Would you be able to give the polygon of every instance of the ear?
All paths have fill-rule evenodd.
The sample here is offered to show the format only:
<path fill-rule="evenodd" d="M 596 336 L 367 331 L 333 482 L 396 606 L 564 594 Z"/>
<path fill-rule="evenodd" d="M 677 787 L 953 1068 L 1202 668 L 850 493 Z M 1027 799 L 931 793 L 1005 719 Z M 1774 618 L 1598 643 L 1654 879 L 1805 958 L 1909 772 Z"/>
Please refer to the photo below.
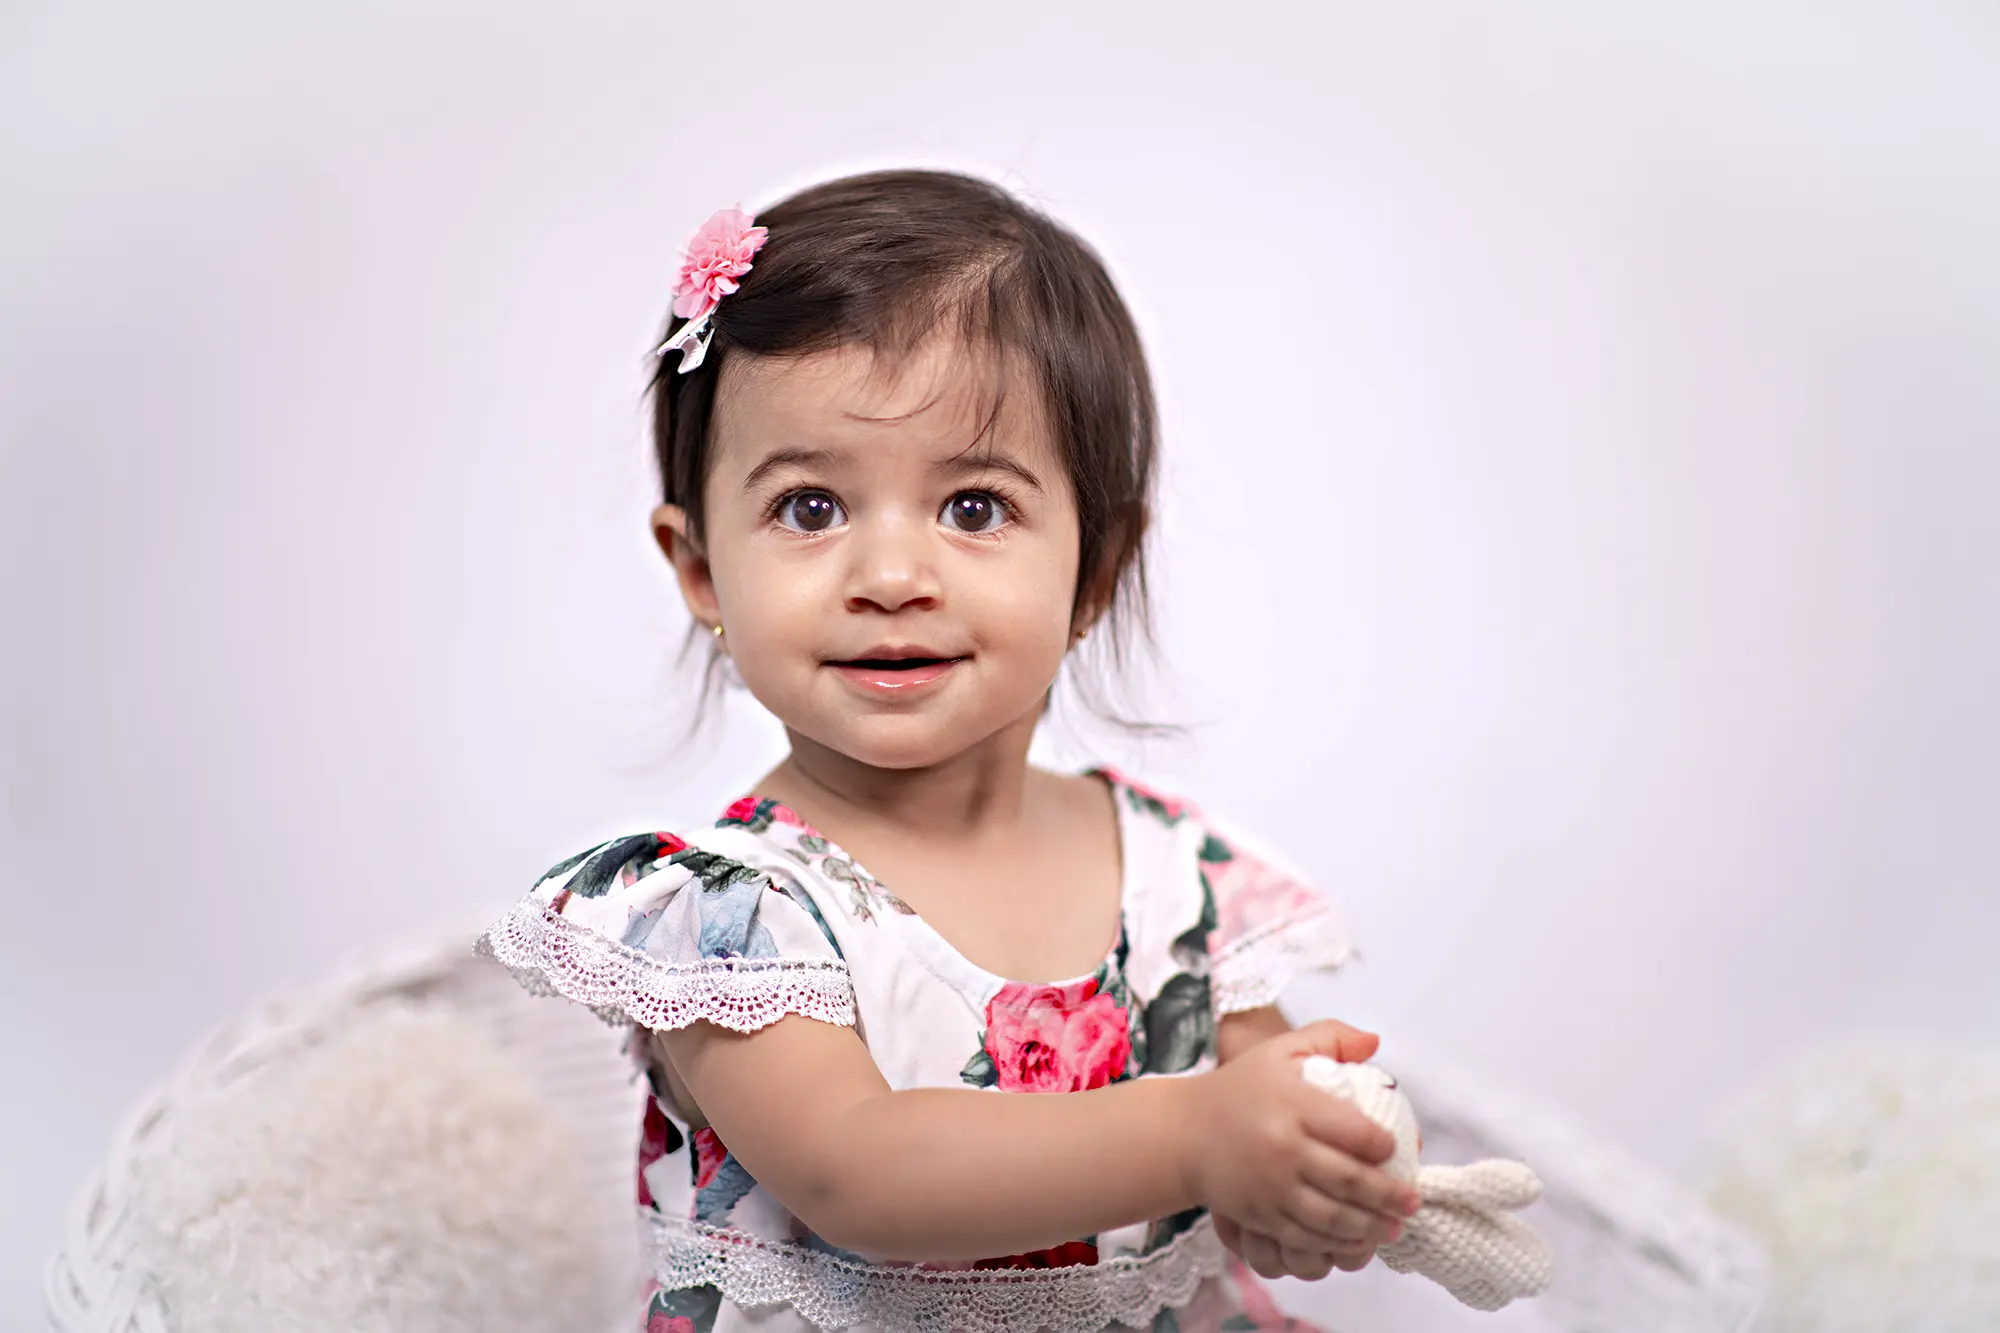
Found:
<path fill-rule="evenodd" d="M 1073 610 L 1071 629 L 1073 641 L 1079 641 L 1094 627 L 1108 608 L 1115 590 L 1110 580 L 1101 572 L 1081 589 Z"/>
<path fill-rule="evenodd" d="M 692 616 L 704 627 L 712 627 L 722 622 L 710 565 L 705 555 L 690 534 L 688 515 L 683 507 L 663 503 L 651 512 L 651 521 L 656 541 L 673 567 L 685 602 Z"/>
<path fill-rule="evenodd" d="M 1079 602 L 1073 615 L 1071 629 L 1072 647 L 1079 645 L 1101 616 L 1101 611 L 1092 600 Z"/>

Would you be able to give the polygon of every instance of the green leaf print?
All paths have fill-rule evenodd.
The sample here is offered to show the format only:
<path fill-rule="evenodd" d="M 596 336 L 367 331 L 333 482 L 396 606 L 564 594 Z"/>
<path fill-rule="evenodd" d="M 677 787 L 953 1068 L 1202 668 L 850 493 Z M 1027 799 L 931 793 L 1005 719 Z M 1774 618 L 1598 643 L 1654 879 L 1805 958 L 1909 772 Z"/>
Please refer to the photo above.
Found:
<path fill-rule="evenodd" d="M 1198 874 L 1202 890 L 1202 903 L 1200 915 L 1196 924 L 1173 941 L 1171 951 L 1179 965 L 1188 970 L 1205 969 L 1209 936 L 1217 928 L 1218 916 L 1215 895 L 1204 871 Z"/>
<path fill-rule="evenodd" d="M 737 884 L 766 878 L 761 872 L 734 860 L 696 848 L 690 848 L 672 855 L 669 863 L 686 867 L 696 878 L 707 892 L 720 893 Z"/>
<path fill-rule="evenodd" d="M 1099 994 L 1107 995 L 1127 1015 L 1129 1052 L 1125 1069 L 1116 1076 L 1121 1079 L 1135 1076 L 1145 1069 L 1147 1041 L 1143 1009 L 1135 999 L 1121 969 L 1107 961 L 1093 974 L 1097 982 Z M 1120 955 L 1125 952 L 1123 938 L 1121 934 Z"/>
<path fill-rule="evenodd" d="M 1125 790 L 1128 801 L 1135 811 L 1148 814 L 1163 824 L 1170 827 L 1178 823 L 1183 816 L 1183 812 L 1173 808 L 1157 797 L 1127 786 Z"/>
<path fill-rule="evenodd" d="M 1206 1208 L 1197 1206 L 1155 1221 L 1149 1226 L 1143 1252 L 1149 1254 L 1164 1247 L 1181 1235 L 1193 1229 L 1209 1213 Z"/>
<path fill-rule="evenodd" d="M 821 860 L 819 869 L 827 878 L 846 885 L 849 893 L 849 909 L 858 919 L 870 922 L 874 920 L 872 897 L 873 882 L 847 858 L 828 855 Z"/>
<path fill-rule="evenodd" d="M 1228 845 L 1211 833 L 1206 836 L 1199 854 L 1199 859 L 1205 863 L 1224 863 L 1234 859 L 1234 854 Z"/>
<path fill-rule="evenodd" d="M 533 887 L 538 888 L 543 884 L 562 875 L 575 868 L 592 855 L 613 843 L 608 841 L 586 849 L 557 863 L 537 879 Z"/>
<path fill-rule="evenodd" d="M 997 1069 L 989 1053 L 982 1047 L 966 1064 L 960 1074 L 961 1079 L 970 1086 L 981 1088 L 990 1088 L 996 1086 L 998 1081 Z"/>
<path fill-rule="evenodd" d="M 1148 1073 L 1176 1073 L 1190 1068 L 1204 1056 L 1213 1053 L 1215 1041 L 1215 1021 L 1211 1006 L 1209 978 L 1189 973 L 1179 973 L 1169 978 L 1154 1001 L 1146 1007 L 1147 1056 L 1144 1070 Z"/>

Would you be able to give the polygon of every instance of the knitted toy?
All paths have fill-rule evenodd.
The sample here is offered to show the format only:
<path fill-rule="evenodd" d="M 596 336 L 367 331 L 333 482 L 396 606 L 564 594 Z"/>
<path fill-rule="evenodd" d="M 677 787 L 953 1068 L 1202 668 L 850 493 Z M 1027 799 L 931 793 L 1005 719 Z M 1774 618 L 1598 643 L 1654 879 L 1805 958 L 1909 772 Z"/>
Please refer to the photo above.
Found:
<path fill-rule="evenodd" d="M 1371 1064 L 1338 1062 L 1320 1055 L 1305 1060 L 1302 1075 L 1312 1084 L 1351 1101 L 1396 1137 L 1396 1151 L 1382 1169 L 1417 1188 L 1424 1202 L 1398 1240 L 1377 1252 L 1394 1271 L 1419 1273 L 1443 1285 L 1458 1301 L 1477 1310 L 1498 1310 L 1515 1298 L 1538 1295 L 1550 1284 L 1554 1258 L 1548 1243 L 1511 1212 L 1538 1199 L 1542 1182 L 1525 1163 L 1491 1159 L 1463 1166 L 1419 1165 L 1421 1137 L 1412 1106 L 1391 1075 Z"/>

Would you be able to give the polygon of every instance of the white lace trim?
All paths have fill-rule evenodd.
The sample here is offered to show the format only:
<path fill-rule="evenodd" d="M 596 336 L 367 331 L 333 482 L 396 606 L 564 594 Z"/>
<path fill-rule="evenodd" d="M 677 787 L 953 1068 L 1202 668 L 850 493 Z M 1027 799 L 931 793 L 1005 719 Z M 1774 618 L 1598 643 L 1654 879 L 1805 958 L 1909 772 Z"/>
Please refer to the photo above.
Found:
<path fill-rule="evenodd" d="M 667 1291 L 713 1284 L 729 1302 L 742 1307 L 784 1302 L 819 1329 L 841 1329 L 863 1323 L 900 1333 L 1007 1333 L 1038 1329 L 1051 1333 L 1101 1333 L 1114 1324 L 1150 1329 L 1159 1311 L 1186 1305 L 1201 1282 L 1224 1271 L 1225 1253 L 1207 1217 L 1151 1255 L 1109 1259 L 1099 1264 L 1037 1270 L 952 1270 L 860 1262 L 800 1245 L 762 1239 L 739 1230 L 666 1217 L 644 1208 L 640 1220 L 656 1278 Z"/>
<path fill-rule="evenodd" d="M 653 1030 L 674 1030 L 703 1019 L 739 1032 L 755 1031 L 793 1013 L 841 1026 L 855 1025 L 852 985 L 845 961 L 838 959 L 792 958 L 715 958 L 686 963 L 670 963 L 568 920 L 534 897 L 523 900 L 476 943 L 478 951 L 498 959 L 531 992 L 564 996 L 585 1005 L 611 1024 L 632 1022 Z"/>
<path fill-rule="evenodd" d="M 1210 967 L 1214 1011 L 1219 1015 L 1276 1004 L 1287 986 L 1305 971 L 1341 967 L 1353 953 L 1340 914 L 1330 907 L 1303 918 L 1294 917 L 1277 921 L 1230 944 L 1216 955 Z"/>

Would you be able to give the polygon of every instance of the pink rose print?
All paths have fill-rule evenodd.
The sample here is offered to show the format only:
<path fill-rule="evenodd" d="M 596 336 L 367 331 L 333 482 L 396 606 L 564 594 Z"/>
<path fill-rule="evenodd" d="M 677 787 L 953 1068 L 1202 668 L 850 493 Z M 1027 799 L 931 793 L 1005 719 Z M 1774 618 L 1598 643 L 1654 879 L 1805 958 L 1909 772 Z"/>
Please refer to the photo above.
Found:
<path fill-rule="evenodd" d="M 646 1179 L 646 1169 L 666 1154 L 671 1132 L 668 1120 L 656 1099 L 648 1096 L 645 1107 L 638 1163 L 638 1203 L 642 1206 L 653 1206 L 655 1202 Z"/>
<path fill-rule="evenodd" d="M 1236 850 L 1230 860 L 1205 863 L 1201 866 L 1217 905 L 1216 948 L 1220 949 L 1258 933 L 1261 928 L 1277 922 L 1306 919 L 1326 909 L 1326 901 L 1307 886 L 1253 857 Z"/>
<path fill-rule="evenodd" d="M 711 311 L 722 297 L 738 290 L 738 279 L 752 268 L 751 259 L 767 240 L 767 229 L 753 225 L 754 218 L 738 209 L 720 209 L 708 219 L 690 241 L 674 290 L 673 314 L 688 320 Z"/>
<path fill-rule="evenodd" d="M 788 807 L 774 800 L 744 797 L 731 804 L 725 811 L 720 822 L 725 824 L 736 823 L 748 826 L 752 832 L 762 832 L 774 822 L 805 829 L 804 821 Z"/>
<path fill-rule="evenodd" d="M 696 1333 L 696 1326 L 690 1317 L 682 1315 L 671 1316 L 661 1312 L 656 1312 L 650 1317 L 646 1326 L 645 1333 Z"/>
<path fill-rule="evenodd" d="M 696 1170 L 695 1185 L 697 1189 L 707 1186 L 715 1177 L 727 1155 L 727 1150 L 712 1128 L 704 1127 L 693 1131 L 692 1137 L 696 1158 Z"/>
<path fill-rule="evenodd" d="M 987 1005 L 985 1046 L 997 1073 L 997 1087 L 1004 1091 L 1045 1092 L 1084 1091 L 1104 1086 L 1124 1073 L 1131 1051 L 1127 1011 L 1107 995 L 1098 994 L 1095 977 L 1061 986 L 1007 982 Z"/>

